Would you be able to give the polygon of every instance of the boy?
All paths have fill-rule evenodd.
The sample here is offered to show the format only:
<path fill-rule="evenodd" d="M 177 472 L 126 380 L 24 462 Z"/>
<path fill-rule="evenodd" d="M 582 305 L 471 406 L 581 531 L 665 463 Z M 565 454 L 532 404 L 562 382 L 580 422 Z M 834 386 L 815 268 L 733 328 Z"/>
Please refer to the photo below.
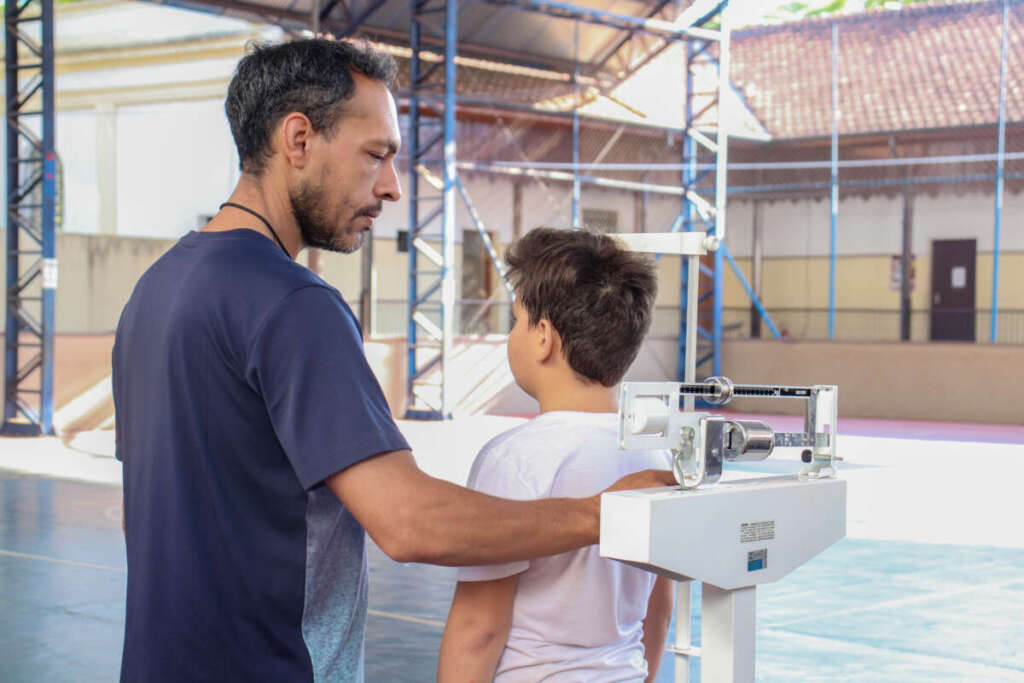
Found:
<path fill-rule="evenodd" d="M 667 453 L 618 451 L 616 439 L 617 385 L 635 358 L 649 326 L 657 284 L 651 259 L 625 250 L 611 237 L 586 231 L 537 228 L 513 245 L 508 256 L 509 276 L 515 288 L 514 325 L 508 340 L 508 358 L 515 382 L 540 403 L 540 416 L 495 438 L 478 454 L 469 477 L 469 487 L 493 495 L 523 500 L 572 495 L 602 489 L 627 472 L 668 466 Z M 671 612 L 672 583 L 647 572 L 599 557 L 597 545 L 582 549 L 532 561 L 461 569 L 441 646 L 438 676 L 441 683 L 496 680 L 502 683 L 548 681 L 652 681 L 660 661 Z"/>

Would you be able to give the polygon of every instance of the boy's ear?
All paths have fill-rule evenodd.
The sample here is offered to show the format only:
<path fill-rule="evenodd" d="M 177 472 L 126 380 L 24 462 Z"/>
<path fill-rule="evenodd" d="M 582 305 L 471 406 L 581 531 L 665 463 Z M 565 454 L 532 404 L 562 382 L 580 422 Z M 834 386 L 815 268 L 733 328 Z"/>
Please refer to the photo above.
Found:
<path fill-rule="evenodd" d="M 561 342 L 560 336 L 548 319 L 542 318 L 537 324 L 537 359 L 539 363 L 544 363 L 560 354 Z"/>

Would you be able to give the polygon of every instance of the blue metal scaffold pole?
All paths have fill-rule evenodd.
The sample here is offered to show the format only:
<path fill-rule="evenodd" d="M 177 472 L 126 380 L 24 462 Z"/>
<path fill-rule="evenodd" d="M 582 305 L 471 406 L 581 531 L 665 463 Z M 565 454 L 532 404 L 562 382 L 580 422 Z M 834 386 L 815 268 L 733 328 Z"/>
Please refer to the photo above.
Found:
<path fill-rule="evenodd" d="M 721 29 L 714 33 L 714 39 L 687 40 L 682 166 L 683 204 L 672 230 L 693 230 L 696 212 L 709 236 L 724 236 L 727 193 L 727 157 L 728 137 L 722 112 L 726 104 L 726 93 L 729 87 L 729 31 L 727 23 L 727 2 L 712 7 L 713 12 L 702 16 L 695 30 L 700 31 L 703 24 L 714 18 L 718 19 Z M 685 382 L 688 374 L 708 376 L 721 374 L 723 327 L 722 311 L 724 263 L 722 250 L 715 250 L 712 257 L 713 268 L 706 267 L 696 258 L 684 258 L 681 267 L 681 298 L 678 377 Z M 698 96 L 707 97 L 708 93 L 697 93 L 697 72 L 700 67 L 711 67 L 717 70 L 717 83 L 713 100 L 696 105 Z M 715 178 L 711 201 L 700 200 L 698 185 L 707 177 Z M 700 326 L 699 304 L 711 299 L 711 326 L 707 328 Z M 713 129 L 711 137 L 700 131 L 701 120 L 712 108 L 717 109 L 714 125 L 703 121 L 703 127 Z M 713 155 L 714 164 L 698 164 L 698 152 L 701 146 Z M 704 340 L 710 344 L 687 343 L 688 338 Z M 699 284 L 709 279 L 711 284 L 701 291 Z M 717 58 L 710 48 L 714 42 L 718 43 Z"/>
<path fill-rule="evenodd" d="M 57 163 L 55 150 L 53 0 L 38 0 L 30 2 L 5 4 L 6 60 L 7 239 L 4 377 L 4 415 L 0 433 L 8 435 L 53 434 L 53 360 L 57 265 L 55 249 Z"/>
<path fill-rule="evenodd" d="M 407 395 L 405 414 L 406 419 L 447 419 L 452 412 L 447 365 L 452 356 L 455 317 L 454 236 L 457 179 L 455 129 L 455 61 L 458 6 L 457 0 L 439 3 L 431 0 L 412 0 L 410 29 L 409 158 L 408 306 Z M 425 62 L 421 55 L 421 32 L 431 26 L 429 17 L 443 11 L 445 19 L 444 32 L 444 61 Z M 443 84 L 431 78 L 438 70 L 443 74 Z M 433 110 L 434 116 L 424 115 L 427 108 Z M 439 243 L 440 251 L 432 245 Z"/>
<path fill-rule="evenodd" d="M 995 194 L 995 207 L 993 245 L 993 270 L 990 333 L 990 343 L 997 342 L 1000 239 L 1005 179 L 1005 129 L 1006 105 L 1007 49 L 1009 14 L 1009 0 L 1003 0 L 1000 79 L 997 166 Z"/>

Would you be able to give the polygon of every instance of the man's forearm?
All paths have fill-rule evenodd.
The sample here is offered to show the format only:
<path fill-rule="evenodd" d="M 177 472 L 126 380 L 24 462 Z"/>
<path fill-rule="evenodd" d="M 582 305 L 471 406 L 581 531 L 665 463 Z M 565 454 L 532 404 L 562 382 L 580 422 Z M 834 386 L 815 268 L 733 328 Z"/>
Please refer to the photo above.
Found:
<path fill-rule="evenodd" d="M 581 499 L 556 498 L 533 501 L 513 501 L 489 496 L 431 477 L 420 471 L 408 451 L 397 451 L 375 457 L 328 478 L 326 482 L 386 554 L 398 561 L 431 563 L 454 566 L 502 563 L 561 553 L 595 543 L 598 539 L 600 507 L 599 495 Z M 674 482 L 671 472 L 647 471 L 624 477 L 612 488 L 642 488 Z"/>
<path fill-rule="evenodd" d="M 598 496 L 582 499 L 557 498 L 532 501 L 513 501 L 482 494 L 435 479 L 436 491 L 425 492 L 423 501 L 410 507 L 410 527 L 421 561 L 451 566 L 495 564 L 557 554 L 598 542 L 600 504 Z"/>

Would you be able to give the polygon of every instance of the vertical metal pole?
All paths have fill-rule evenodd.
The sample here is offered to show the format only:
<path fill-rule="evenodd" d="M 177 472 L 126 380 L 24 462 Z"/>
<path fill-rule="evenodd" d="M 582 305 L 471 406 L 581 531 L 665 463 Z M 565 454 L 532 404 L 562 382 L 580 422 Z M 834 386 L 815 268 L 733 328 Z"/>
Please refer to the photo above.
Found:
<path fill-rule="evenodd" d="M 756 298 L 763 303 L 762 288 L 763 231 L 763 206 L 761 200 L 753 200 L 753 215 L 752 230 L 753 234 L 752 255 L 752 287 Z M 751 323 L 750 337 L 759 339 L 761 328 L 761 317 L 756 304 L 751 302 Z"/>
<path fill-rule="evenodd" d="M 673 649 L 676 655 L 675 660 L 674 683 L 688 683 L 692 648 L 691 615 L 691 582 L 687 580 L 677 581 L 675 588 L 675 616 L 676 620 L 673 645 Z"/>
<path fill-rule="evenodd" d="M 909 184 L 904 186 L 903 191 L 902 242 L 900 266 L 901 271 L 900 320 L 900 337 L 902 341 L 909 341 L 911 337 L 911 288 L 913 197 Z"/>
<path fill-rule="evenodd" d="M 309 248 L 307 252 L 307 267 L 318 276 L 322 274 L 322 264 L 320 250 L 315 248 Z M 310 28 L 314 36 L 320 35 L 320 0 L 312 0 L 310 14 Z M 368 334 L 368 329 L 363 320 L 364 312 L 366 308 L 365 302 L 361 296 L 360 303 L 360 319 L 364 336 Z M 365 263 L 365 255 L 362 263 Z"/>
<path fill-rule="evenodd" d="M 688 683 L 691 658 L 693 649 L 690 621 L 691 615 L 691 581 L 681 580 L 675 584 L 675 634 L 672 650 L 675 654 L 674 683 Z M 684 272 L 688 278 L 686 290 L 687 297 L 685 311 L 685 344 L 683 380 L 688 383 L 694 383 L 696 375 L 698 314 L 699 296 L 700 256 L 684 256 L 683 261 L 686 266 Z M 686 394 L 683 399 L 683 410 L 690 412 L 695 411 L 695 396 Z"/>
<path fill-rule="evenodd" d="M 515 179 L 512 186 L 513 192 L 513 235 L 515 239 L 519 239 L 522 235 L 523 211 L 523 182 L 519 179 Z"/>
<path fill-rule="evenodd" d="M 6 43 L 7 194 L 6 198 L 7 264 L 5 308 L 4 399 L 3 422 L 0 433 L 16 435 L 53 434 L 53 360 L 55 325 L 55 297 L 58 278 L 55 237 L 58 163 L 55 150 L 53 0 L 41 0 L 37 2 L 7 3 L 4 10 Z M 19 63 L 19 47 L 31 53 L 30 63 Z M 38 297 L 27 290 L 40 280 Z M 34 37 L 34 26 L 39 25 L 39 42 Z M 29 124 L 29 120 L 39 120 L 38 129 Z M 32 240 L 27 244 L 22 241 L 26 236 Z"/>
<path fill-rule="evenodd" d="M 19 269 L 18 253 L 20 228 L 11 218 L 20 181 L 19 166 L 19 136 L 15 125 L 17 112 L 15 106 L 18 101 L 18 77 L 19 71 L 18 48 L 19 41 L 14 38 L 18 11 L 18 2 L 6 2 L 4 7 L 6 31 L 5 50 L 6 82 L 6 113 L 7 117 L 6 138 L 7 171 L 6 176 L 6 288 L 7 300 L 5 305 L 4 402 L 4 424 L 17 417 L 16 391 L 17 387 L 19 321 L 16 316 L 12 296 L 17 286 Z"/>
<path fill-rule="evenodd" d="M 1005 132 L 1007 49 L 1009 13 L 1009 0 L 1003 0 L 1003 15 L 1001 49 L 1000 82 L 1000 91 L 997 162 L 997 175 L 995 193 L 995 207 L 993 253 L 993 270 L 990 331 L 990 342 L 995 343 L 997 339 L 1000 238 L 1004 190 Z"/>
<path fill-rule="evenodd" d="M 838 123 L 839 119 L 838 98 L 838 24 L 833 22 L 832 29 L 832 120 L 830 194 L 830 250 L 829 283 L 829 318 L 828 323 L 829 339 L 834 339 L 835 329 L 835 295 L 836 273 L 836 253 L 838 198 Z"/>
<path fill-rule="evenodd" d="M 579 139 L 580 135 L 580 117 L 579 112 L 580 102 L 579 77 L 579 23 L 577 20 L 574 24 L 574 45 L 573 80 L 574 102 L 572 121 L 572 153 L 573 173 L 571 223 L 573 228 L 581 228 L 580 213 L 580 202 L 581 186 L 578 175 L 579 171 L 578 165 L 580 161 Z"/>
<path fill-rule="evenodd" d="M 687 369 L 696 360 L 696 336 L 699 278 L 699 259 L 681 258 L 680 325 L 681 329 L 677 367 L 677 372 L 686 382 L 692 382 L 694 375 L 688 374 Z M 697 150 L 696 142 L 689 134 L 693 113 L 692 94 L 694 90 L 694 79 L 692 63 L 696 51 L 694 41 L 688 39 L 685 44 L 686 57 L 684 83 L 684 125 L 682 129 L 681 150 L 681 182 L 684 192 L 677 221 L 681 221 L 683 231 L 692 231 L 692 207 L 689 199 L 685 196 L 685 192 L 690 190 L 696 176 Z M 694 403 L 687 396 L 685 405 L 687 410 L 693 410 Z M 697 277 L 691 277 L 691 273 L 696 273 Z M 690 344 L 691 334 L 694 341 Z"/>
<path fill-rule="evenodd" d="M 719 16 L 721 38 L 720 42 L 718 82 L 716 134 L 716 176 L 715 199 L 716 208 L 714 234 L 724 246 L 727 229 L 727 182 L 728 160 L 728 131 L 726 121 L 725 109 L 729 101 L 728 95 L 732 86 L 730 80 L 730 57 L 731 11 L 728 3 L 724 3 Z M 722 373 L 722 343 L 723 339 L 722 322 L 722 307 L 724 296 L 724 264 L 723 249 L 716 249 L 714 253 L 713 341 L 713 374 L 719 377 Z"/>
<path fill-rule="evenodd" d="M 372 233 L 368 231 L 365 235 L 365 242 L 362 247 L 360 308 L 359 315 L 364 338 L 372 338 L 373 322 L 372 315 L 374 291 L 373 264 L 374 241 Z"/>
<path fill-rule="evenodd" d="M 712 332 L 714 348 L 713 364 L 713 376 L 722 376 L 721 353 L 723 337 L 722 328 L 722 300 L 724 292 L 724 262 L 723 249 L 715 249 L 713 256 L 714 262 L 713 330 Z"/>
<path fill-rule="evenodd" d="M 720 242 L 724 242 L 726 236 L 727 196 L 728 150 L 728 131 L 725 110 L 729 102 L 728 95 L 732 88 L 730 78 L 731 10 L 727 2 L 722 8 L 720 14 L 720 43 L 717 102 L 716 141 L 717 151 L 716 155 L 715 222 L 714 231 Z M 716 291 L 716 305 L 720 306 L 719 291 Z"/>
<path fill-rule="evenodd" d="M 647 227 L 649 211 L 649 192 L 645 189 L 642 193 L 642 204 L 641 208 L 642 214 L 642 220 L 639 232 L 647 232 Z"/>
<path fill-rule="evenodd" d="M 408 123 L 408 145 L 409 153 L 408 176 L 408 236 L 407 240 L 408 260 L 407 362 L 406 379 L 407 410 L 413 407 L 417 349 L 417 326 L 413 316 L 418 294 L 417 272 L 418 268 L 418 250 L 413 243 L 417 235 L 419 220 L 419 174 L 416 169 L 419 159 L 420 140 L 419 63 L 420 41 L 420 28 L 417 11 L 420 0 L 410 0 L 410 45 L 411 49 L 410 70 L 410 93 Z"/>
<path fill-rule="evenodd" d="M 42 75 L 44 175 L 42 189 L 43 200 L 42 215 L 43 252 L 42 317 L 42 352 L 40 426 L 43 434 L 53 434 L 53 409 L 55 309 L 58 267 L 55 250 L 57 160 L 56 155 L 55 124 L 53 0 L 41 0 Z"/>
<path fill-rule="evenodd" d="M 444 145 L 442 240 L 443 257 L 441 294 L 442 298 L 441 320 L 442 324 L 441 397 L 441 411 L 444 418 L 451 417 L 450 369 L 449 362 L 452 357 L 456 297 L 454 272 L 455 254 L 456 166 L 455 111 L 456 88 L 456 55 L 459 0 L 446 0 L 445 40 Z"/>
<path fill-rule="evenodd" d="M 687 262 L 687 283 L 685 357 L 684 382 L 691 383 L 696 382 L 697 341 L 699 298 L 700 256 L 688 256 L 683 259 Z M 684 410 L 689 411 L 695 410 L 695 396 L 687 394 L 684 398 Z"/>

